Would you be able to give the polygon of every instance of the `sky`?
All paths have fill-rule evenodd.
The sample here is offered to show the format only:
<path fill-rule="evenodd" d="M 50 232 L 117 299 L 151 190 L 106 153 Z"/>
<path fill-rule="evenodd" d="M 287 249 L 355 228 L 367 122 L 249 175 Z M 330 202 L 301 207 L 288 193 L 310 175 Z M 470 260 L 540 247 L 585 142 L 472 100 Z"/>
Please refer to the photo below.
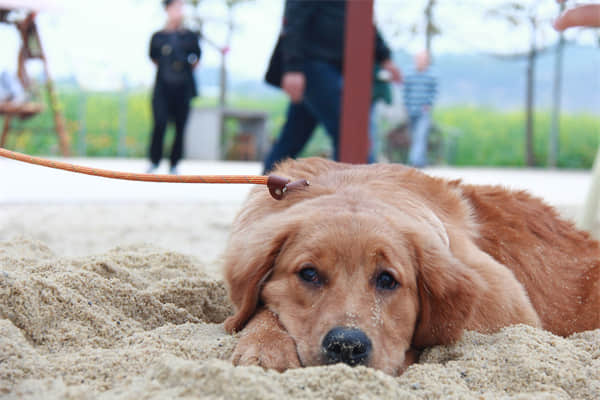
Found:
<path fill-rule="evenodd" d="M 150 36 L 164 24 L 165 16 L 160 0 L 56 0 L 61 8 L 44 12 L 38 18 L 42 39 L 50 64 L 51 72 L 55 78 L 74 76 L 82 86 L 92 89 L 112 89 L 120 87 L 125 80 L 130 85 L 151 85 L 155 71 L 147 55 Z M 501 19 L 489 16 L 485 11 L 507 0 L 438 0 L 435 16 L 443 34 L 434 40 L 434 52 L 464 53 L 469 52 L 505 53 L 526 51 L 530 33 L 527 25 L 516 27 Z M 235 28 L 228 56 L 228 65 L 232 73 L 243 79 L 262 79 L 271 52 L 279 32 L 284 0 L 251 0 L 235 7 L 233 15 Z M 401 49 L 415 53 L 423 48 L 424 41 L 422 36 L 424 0 L 375 0 L 375 21 L 392 49 Z M 222 47 L 227 37 L 226 21 L 227 11 L 224 0 L 202 0 L 199 10 L 187 9 L 189 16 L 196 12 L 205 18 L 204 34 Z M 524 0 L 520 2 L 529 7 L 538 7 L 541 29 L 537 36 L 538 43 L 552 43 L 558 36 L 550 27 L 558 9 L 555 0 Z M 2 24 L 0 28 L 0 51 L 4 56 L 0 60 L 0 69 L 15 70 L 19 39 L 15 29 Z M 213 47 L 203 42 L 203 56 L 200 65 L 216 67 L 220 64 L 220 53 Z M 576 30 L 568 33 L 568 37 L 577 37 L 581 43 L 593 43 L 598 38 L 591 33 Z"/>

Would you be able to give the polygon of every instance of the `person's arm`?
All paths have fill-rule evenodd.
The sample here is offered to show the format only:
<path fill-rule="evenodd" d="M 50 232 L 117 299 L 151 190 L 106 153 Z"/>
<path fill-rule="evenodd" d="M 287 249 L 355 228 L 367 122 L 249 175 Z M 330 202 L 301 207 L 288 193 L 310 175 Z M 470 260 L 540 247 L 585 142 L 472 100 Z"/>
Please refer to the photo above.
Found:
<path fill-rule="evenodd" d="M 379 30 L 375 26 L 375 34 L 376 38 L 375 47 L 375 61 L 380 63 L 382 69 L 388 71 L 391 75 L 391 80 L 398 83 L 402 82 L 402 74 L 400 70 L 394 63 L 391 58 L 391 52 L 389 48 L 380 34 Z"/>
<path fill-rule="evenodd" d="M 304 32 L 311 18 L 319 10 L 319 1 L 307 0 L 302 1 L 294 0 L 286 0 L 285 7 L 282 45 L 282 49 L 284 64 L 284 72 L 298 72 L 302 71 L 305 56 L 303 50 L 304 48 L 303 43 L 305 39 Z"/>
<path fill-rule="evenodd" d="M 577 26 L 584 27 L 600 27 L 600 4 L 588 4 L 586 5 L 581 5 L 567 10 L 561 14 L 554 24 L 554 28 L 559 31 L 562 31 L 568 28 Z"/>
<path fill-rule="evenodd" d="M 436 76 L 430 75 L 430 80 L 428 84 L 429 89 L 428 98 L 428 103 L 425 107 L 424 111 L 425 111 L 429 112 L 433 106 L 434 103 L 438 93 L 438 84 Z"/>
<path fill-rule="evenodd" d="M 410 79 L 407 77 L 408 78 L 404 80 L 403 95 L 403 99 L 405 107 L 407 107 L 410 99 L 410 97 L 412 86 Z"/>
<path fill-rule="evenodd" d="M 191 34 L 192 38 L 192 47 L 190 53 L 194 55 L 196 59 L 196 61 L 191 64 L 192 69 L 196 68 L 199 64 L 202 53 L 202 51 L 199 43 L 200 41 L 200 34 L 196 32 L 192 32 Z"/>
<path fill-rule="evenodd" d="M 305 86 L 305 77 L 303 71 L 304 55 L 303 51 L 304 31 L 312 15 L 317 12 L 319 6 L 318 1 L 310 1 L 286 0 L 284 16 L 284 24 L 282 42 L 283 66 L 284 74 L 282 78 L 281 85 L 282 89 L 287 93 L 292 103 L 297 103 L 302 100 Z"/>
<path fill-rule="evenodd" d="M 389 48 L 382 37 L 378 29 L 374 27 L 376 39 L 375 46 L 375 58 L 376 62 L 381 63 L 391 58 L 391 52 Z"/>
<path fill-rule="evenodd" d="M 156 64 L 158 64 L 158 61 L 160 57 L 160 44 L 159 42 L 157 33 L 154 33 L 151 39 L 149 55 L 152 61 Z"/>

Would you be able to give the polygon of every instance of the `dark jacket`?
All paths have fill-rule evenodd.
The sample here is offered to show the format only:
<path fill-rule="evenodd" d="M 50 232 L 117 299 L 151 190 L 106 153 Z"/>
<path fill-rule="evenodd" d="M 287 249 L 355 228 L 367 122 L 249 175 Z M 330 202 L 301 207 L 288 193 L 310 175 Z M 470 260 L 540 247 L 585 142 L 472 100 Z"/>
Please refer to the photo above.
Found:
<path fill-rule="evenodd" d="M 155 90 L 165 87 L 171 89 L 182 90 L 184 94 L 194 97 L 197 93 L 192 66 L 201 58 L 201 50 L 199 46 L 199 35 L 195 32 L 181 29 L 173 32 L 165 31 L 156 32 L 152 37 L 150 47 L 150 57 L 158 66 Z"/>
<path fill-rule="evenodd" d="M 302 66 L 305 60 L 316 60 L 328 62 L 342 70 L 343 66 L 346 8 L 346 0 L 333 1 L 313 0 L 286 0 L 282 36 L 283 71 L 302 71 Z M 381 62 L 390 58 L 390 51 L 375 28 L 376 35 L 375 52 L 375 62 Z"/>

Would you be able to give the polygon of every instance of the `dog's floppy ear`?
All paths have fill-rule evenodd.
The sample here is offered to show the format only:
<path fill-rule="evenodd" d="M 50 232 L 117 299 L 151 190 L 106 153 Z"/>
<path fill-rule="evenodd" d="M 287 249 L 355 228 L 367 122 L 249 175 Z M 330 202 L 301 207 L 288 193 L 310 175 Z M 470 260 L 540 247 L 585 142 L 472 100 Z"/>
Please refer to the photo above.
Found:
<path fill-rule="evenodd" d="M 474 271 L 467 268 L 462 262 L 452 255 L 450 249 L 444 246 L 430 246 L 426 248 L 414 246 L 417 269 L 417 281 L 420 307 L 417 324 L 413 338 L 412 343 L 417 349 L 436 345 L 453 343 L 459 339 L 473 311 L 487 287 L 482 278 Z"/>
<path fill-rule="evenodd" d="M 264 238 L 269 237 L 269 231 L 262 234 L 256 230 L 250 232 L 243 230 L 232 234 L 232 238 L 229 243 L 225 260 L 225 276 L 229 289 L 229 295 L 236 309 L 235 314 L 226 320 L 224 326 L 225 330 L 230 333 L 240 331 L 252 316 L 256 310 L 259 301 L 260 291 L 264 283 L 269 277 L 273 269 L 275 260 L 288 236 L 290 230 L 284 229 L 279 233 L 270 232 L 270 239 L 264 242 L 258 242 L 258 238 Z"/>

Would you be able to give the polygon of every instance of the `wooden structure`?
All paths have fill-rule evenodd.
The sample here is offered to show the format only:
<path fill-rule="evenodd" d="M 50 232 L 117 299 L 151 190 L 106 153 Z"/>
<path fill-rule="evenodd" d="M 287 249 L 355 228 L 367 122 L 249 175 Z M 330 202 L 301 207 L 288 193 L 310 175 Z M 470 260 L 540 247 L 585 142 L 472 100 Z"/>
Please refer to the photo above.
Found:
<path fill-rule="evenodd" d="M 32 83 L 27 73 L 26 62 L 32 59 L 37 59 L 42 62 L 44 71 L 49 102 L 54 117 L 55 129 L 59 142 L 61 152 L 63 156 L 69 156 L 69 143 L 62 114 L 60 112 L 56 95 L 41 42 L 35 19 L 39 8 L 44 8 L 44 1 L 22 1 L 0 0 L 0 22 L 14 25 L 20 34 L 21 44 L 18 56 L 17 72 L 20 83 L 27 92 L 32 92 Z M 0 147 L 4 147 L 11 128 L 11 123 L 14 118 L 19 118 L 23 119 L 32 117 L 40 113 L 43 109 L 42 104 L 33 102 L 15 103 L 9 101 L 0 103 L 0 115 L 4 116 L 4 120 L 0 140 Z M 24 17 L 13 20 L 10 16 L 15 10 L 24 13 Z"/>
<path fill-rule="evenodd" d="M 374 55 L 374 41 L 375 33 L 373 23 L 373 0 L 347 1 L 345 36 L 344 65 L 344 80 L 340 129 L 340 160 L 349 163 L 367 163 L 369 149 L 369 114 L 371 106 L 372 92 L 372 82 Z"/>

